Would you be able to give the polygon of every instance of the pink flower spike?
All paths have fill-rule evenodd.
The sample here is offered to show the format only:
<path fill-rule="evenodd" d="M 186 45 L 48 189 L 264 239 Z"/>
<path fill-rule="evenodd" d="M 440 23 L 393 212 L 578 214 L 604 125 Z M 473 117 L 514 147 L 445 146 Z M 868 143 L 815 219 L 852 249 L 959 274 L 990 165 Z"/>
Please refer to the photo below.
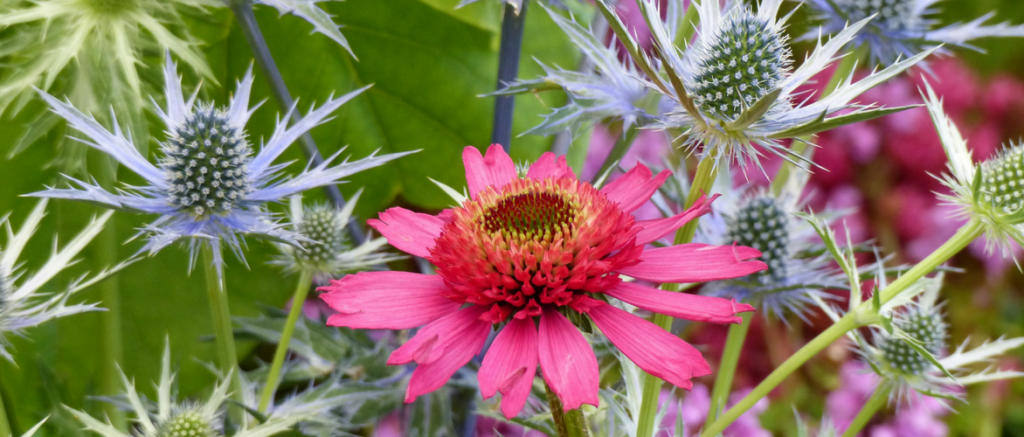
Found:
<path fill-rule="evenodd" d="M 488 149 L 485 158 L 475 147 L 467 146 L 463 152 L 463 158 L 468 188 L 471 198 L 475 199 L 477 194 L 488 186 L 499 189 L 518 178 L 517 170 L 512 160 L 499 144 L 493 144 Z"/>
<path fill-rule="evenodd" d="M 530 394 L 538 362 L 538 354 L 537 331 L 533 321 L 525 318 L 519 319 L 513 318 L 508 324 L 496 337 L 483 361 L 478 374 L 480 390 L 485 399 L 492 397 L 498 392 L 502 392 L 501 409 L 506 418 L 515 417 L 522 409 Z"/>
<path fill-rule="evenodd" d="M 650 169 L 645 165 L 638 163 L 635 167 L 625 174 L 607 185 L 600 190 L 613 202 L 618 203 L 621 210 L 625 212 L 631 213 L 647 202 L 650 198 L 672 173 L 668 171 L 664 171 L 653 177 Z"/>
<path fill-rule="evenodd" d="M 668 291 L 656 289 L 632 283 L 623 282 L 604 293 L 608 295 L 643 309 L 677 318 L 698 321 L 716 323 L 741 323 L 742 318 L 735 314 L 754 311 L 754 307 L 727 299 Z"/>
<path fill-rule="evenodd" d="M 768 269 L 768 265 L 759 261 L 745 261 L 761 256 L 761 252 L 753 248 L 742 246 L 717 246 L 695 243 L 677 245 L 645 250 L 642 254 L 640 264 L 621 268 L 617 272 L 631 277 L 661 283 L 696 283 L 740 277 Z"/>
<path fill-rule="evenodd" d="M 567 165 L 566 156 L 558 156 L 556 160 L 555 154 L 550 152 L 544 152 L 530 167 L 527 173 L 527 178 L 541 180 L 548 177 L 559 179 L 563 178 L 576 179 L 574 171 Z"/>
<path fill-rule="evenodd" d="M 387 238 L 389 244 L 411 255 L 422 257 L 428 257 L 445 223 L 441 219 L 427 214 L 417 213 L 395 206 L 380 214 L 380 220 L 373 219 L 367 220 L 368 224 Z"/>
<path fill-rule="evenodd" d="M 641 221 L 636 223 L 636 228 L 641 228 L 636 237 L 637 239 L 636 244 L 648 244 L 661 238 L 681 227 L 690 221 L 711 212 L 711 203 L 720 196 L 716 194 L 709 200 L 706 195 L 702 195 L 694 204 L 694 205 L 682 213 L 675 216 L 667 218 Z"/>
<path fill-rule="evenodd" d="M 454 312 L 426 325 L 411 339 L 393 352 L 386 363 L 392 365 L 405 364 L 414 361 L 421 365 L 429 364 L 442 358 L 448 361 L 451 350 L 462 346 L 481 331 L 489 332 L 491 324 L 479 319 L 486 310 L 485 306 L 474 305 Z"/>
<path fill-rule="evenodd" d="M 583 403 L 598 406 L 599 374 L 597 360 L 590 346 L 582 335 L 572 323 L 555 309 L 551 307 L 545 307 L 541 316 L 539 326 L 539 359 L 544 379 L 562 402 L 565 411 L 579 408 Z"/>
<path fill-rule="evenodd" d="M 455 337 L 447 340 L 448 346 L 435 359 L 425 363 L 420 363 L 414 371 L 410 379 L 405 398 L 405 403 L 411 403 L 419 396 L 433 391 L 444 385 L 451 377 L 457 371 L 481 351 L 491 331 L 491 324 L 478 319 L 474 322 L 464 325 Z M 473 313 L 467 309 L 465 312 Z M 430 325 L 423 329 L 429 329 Z M 442 342 L 439 338 L 438 343 Z"/>
<path fill-rule="evenodd" d="M 360 329 L 406 329 L 421 326 L 458 310 L 459 304 L 442 296 L 448 289 L 443 280 L 436 276 L 405 272 L 381 271 L 383 272 L 363 272 L 346 276 L 317 290 L 326 292 L 319 297 L 340 314 L 331 315 L 327 322 L 328 326 L 339 326 Z"/>
<path fill-rule="evenodd" d="M 602 302 L 589 310 L 588 314 L 604 335 L 633 362 L 647 372 L 684 389 L 689 389 L 693 386 L 691 378 L 710 374 L 711 370 L 708 364 L 694 347 L 667 331 L 641 318 Z"/>

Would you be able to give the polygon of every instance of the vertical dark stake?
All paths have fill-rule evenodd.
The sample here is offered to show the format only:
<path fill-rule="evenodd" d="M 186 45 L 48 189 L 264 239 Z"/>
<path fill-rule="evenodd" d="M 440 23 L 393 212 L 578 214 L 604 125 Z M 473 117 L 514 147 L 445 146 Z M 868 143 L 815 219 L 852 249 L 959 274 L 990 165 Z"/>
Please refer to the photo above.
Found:
<path fill-rule="evenodd" d="M 502 89 L 517 78 L 518 73 L 525 19 L 529 0 L 523 0 L 518 12 L 514 6 L 506 3 L 502 22 L 497 85 L 495 89 Z M 492 144 L 501 144 L 507 153 L 510 149 L 515 96 L 496 96 L 492 137 Z"/>
<path fill-rule="evenodd" d="M 256 63 L 267 79 L 282 112 L 288 113 L 295 103 L 271 54 L 254 15 L 252 7 L 249 0 L 232 0 L 228 2 L 236 18 L 255 57 Z M 310 133 L 306 133 L 301 137 L 304 153 L 316 166 L 324 161 Z M 344 208 L 345 200 L 336 185 L 328 185 L 323 187 L 324 192 L 337 209 Z M 348 224 L 348 229 L 356 245 L 361 244 L 366 237 L 354 217 Z M 293 123 L 301 118 L 297 110 L 291 113 Z"/>

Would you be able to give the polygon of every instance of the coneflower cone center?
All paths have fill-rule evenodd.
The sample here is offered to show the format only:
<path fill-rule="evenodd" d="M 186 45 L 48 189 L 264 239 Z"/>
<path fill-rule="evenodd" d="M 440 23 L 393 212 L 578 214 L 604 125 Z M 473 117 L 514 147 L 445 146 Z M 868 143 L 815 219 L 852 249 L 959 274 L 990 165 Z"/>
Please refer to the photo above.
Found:
<path fill-rule="evenodd" d="M 1008 150 L 996 157 L 986 162 L 981 166 L 982 176 L 981 194 L 984 200 L 1002 212 L 1011 213 L 1019 211 L 1024 205 L 1024 148 L 1019 146 Z"/>
<path fill-rule="evenodd" d="M 203 106 L 188 115 L 185 122 L 169 130 L 167 140 L 163 145 L 165 156 L 161 166 L 165 172 L 169 187 L 168 197 L 171 204 L 197 217 L 204 217 L 213 214 L 224 214 L 240 206 L 241 202 L 252 189 L 249 181 L 248 164 L 251 159 L 251 150 L 243 130 L 230 124 L 225 112 L 210 106 Z"/>
<path fill-rule="evenodd" d="M 874 26 L 886 30 L 906 30 L 912 26 L 914 15 L 915 0 L 833 0 L 839 12 L 847 15 L 850 23 L 854 23 L 867 18 L 874 16 L 867 26 Z"/>
<path fill-rule="evenodd" d="M 735 119 L 741 114 L 744 107 L 749 107 L 766 94 L 773 90 L 786 74 L 790 63 L 785 36 L 778 33 L 770 24 L 747 11 L 727 18 L 714 41 L 704 51 L 698 63 L 700 69 L 694 79 L 693 96 L 698 107 L 706 114 L 725 120 Z"/>
<path fill-rule="evenodd" d="M 925 311 L 915 308 L 910 311 L 902 318 L 896 321 L 895 325 L 914 339 L 920 342 L 924 349 L 934 356 L 938 355 L 945 346 L 946 328 L 940 314 L 935 311 Z M 894 338 L 886 338 L 879 346 L 885 361 L 890 370 L 907 375 L 919 376 L 926 371 L 931 369 L 933 365 L 927 358 L 914 349 L 903 340 Z"/>
<path fill-rule="evenodd" d="M 451 221 L 445 225 L 429 258 L 451 290 L 449 297 L 456 302 L 489 306 L 489 311 L 482 317 L 494 324 L 513 318 L 537 317 L 545 307 L 555 307 L 561 310 L 578 309 L 585 297 L 607 290 L 622 281 L 614 271 L 620 267 L 637 263 L 642 247 L 634 244 L 633 217 L 588 184 L 574 180 L 549 178 L 544 180 L 518 179 L 503 187 L 489 187 L 458 208 L 452 210 Z"/>

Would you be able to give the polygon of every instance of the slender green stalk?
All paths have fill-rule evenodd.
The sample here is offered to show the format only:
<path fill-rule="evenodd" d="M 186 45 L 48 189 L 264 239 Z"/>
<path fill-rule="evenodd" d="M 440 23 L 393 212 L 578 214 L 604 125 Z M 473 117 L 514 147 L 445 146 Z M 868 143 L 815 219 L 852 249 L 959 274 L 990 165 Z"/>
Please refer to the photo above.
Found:
<path fill-rule="evenodd" d="M 659 378 L 649 374 L 645 374 L 644 385 L 641 407 L 638 417 L 637 437 L 648 437 L 653 435 L 655 425 L 654 421 L 658 408 L 658 404 L 662 382 Z M 717 175 L 718 168 L 715 164 L 716 156 L 706 156 L 698 165 L 691 189 L 687 197 L 684 207 L 689 208 L 704 194 L 710 190 Z M 698 220 L 691 220 L 676 232 L 674 244 L 682 244 L 691 242 L 696 232 Z M 670 329 L 673 321 L 672 317 L 661 314 L 655 314 L 654 323 L 666 330 Z M 679 291 L 679 284 L 663 284 L 663 288 L 668 290 Z"/>
<path fill-rule="evenodd" d="M 589 437 L 589 432 L 587 426 L 586 421 L 581 409 L 576 409 L 565 412 L 563 405 L 558 397 L 545 382 L 546 393 L 549 406 L 559 437 Z"/>
<path fill-rule="evenodd" d="M 752 313 L 748 312 L 741 315 L 743 319 L 740 324 L 731 325 L 717 371 L 715 380 L 710 399 L 710 407 L 705 423 L 711 423 L 724 410 L 728 396 L 731 391 L 732 383 L 745 340 L 751 323 Z"/>
<path fill-rule="evenodd" d="M 290 341 L 299 317 L 302 313 L 304 303 L 311 286 L 312 274 L 304 269 L 300 274 L 291 305 L 272 363 L 260 401 L 258 409 L 259 413 L 266 413 L 279 384 L 281 371 L 288 351 Z"/>
<path fill-rule="evenodd" d="M 844 316 L 833 325 L 799 350 L 776 369 L 752 391 L 702 432 L 701 437 L 712 437 L 717 435 L 766 395 L 809 359 L 851 330 L 861 326 L 857 318 L 864 308 L 871 306 L 872 302 L 868 301 Z M 882 304 L 888 302 L 911 285 L 944 263 L 982 234 L 983 228 L 980 222 L 973 219 L 958 230 L 956 234 L 934 252 L 881 291 L 880 300 Z"/>
<path fill-rule="evenodd" d="M 824 89 L 820 98 L 825 98 L 837 89 L 840 84 L 849 76 L 857 64 L 860 58 L 860 52 L 855 52 L 847 55 L 842 59 L 837 67 L 833 72 L 829 81 Z M 772 190 L 776 195 L 780 193 L 787 182 L 793 169 L 793 163 L 784 160 L 776 174 L 772 182 Z M 793 141 L 789 149 L 796 155 L 810 155 L 814 149 L 806 150 L 809 143 L 814 141 L 815 135 L 810 135 Z M 813 156 L 805 156 L 809 161 Z"/>
<path fill-rule="evenodd" d="M 201 244 L 204 257 L 203 263 L 206 279 L 208 300 L 210 305 L 215 337 L 215 346 L 217 350 L 219 369 L 226 374 L 230 372 L 230 381 L 231 397 L 237 401 L 242 402 L 243 389 L 234 337 L 227 293 L 222 268 L 213 261 L 219 258 L 214 252 L 219 251 L 218 242 Z M 237 405 L 231 407 L 229 411 L 232 419 L 239 423 L 243 420 L 241 409 Z"/>
<path fill-rule="evenodd" d="M 99 314 L 100 324 L 100 340 L 98 345 L 100 360 L 97 378 L 99 394 L 103 396 L 117 396 L 121 391 L 121 383 L 117 364 L 123 362 L 122 321 L 121 302 L 118 277 L 114 274 L 99 285 L 102 305 L 106 311 Z M 95 250 L 96 262 L 100 269 L 118 264 L 118 248 L 121 244 L 118 235 L 116 221 L 112 220 L 105 225 L 98 238 Z M 117 162 L 103 155 L 98 159 L 97 180 L 105 188 L 112 188 L 116 183 Z M 103 403 L 103 409 L 113 426 L 119 430 L 127 430 L 128 422 L 125 412 L 112 403 Z"/>
<path fill-rule="evenodd" d="M 522 0 L 521 4 L 518 9 L 510 3 L 505 4 L 504 13 L 502 21 L 497 82 L 496 89 L 502 89 L 517 79 L 520 62 L 523 35 L 525 26 L 527 7 L 530 0 Z M 495 96 L 495 105 L 491 144 L 501 144 L 505 151 L 509 153 L 512 133 L 515 98 L 514 95 Z"/>
<path fill-rule="evenodd" d="M 3 399 L 1 394 L 0 397 L 0 437 L 7 436 L 12 436 L 12 430 L 10 425 L 8 419 L 6 412 L 6 407 Z"/>
<path fill-rule="evenodd" d="M 868 401 L 855 417 L 852 422 L 842 435 L 842 437 L 856 437 L 860 431 L 864 428 L 881 407 L 886 404 L 888 397 L 888 392 L 877 387 Z"/>
<path fill-rule="evenodd" d="M 640 130 L 635 126 L 631 126 L 621 135 L 617 139 L 608 155 L 595 175 L 594 184 L 595 188 L 600 188 L 607 179 L 611 171 L 625 155 L 628 151 L 637 137 Z"/>

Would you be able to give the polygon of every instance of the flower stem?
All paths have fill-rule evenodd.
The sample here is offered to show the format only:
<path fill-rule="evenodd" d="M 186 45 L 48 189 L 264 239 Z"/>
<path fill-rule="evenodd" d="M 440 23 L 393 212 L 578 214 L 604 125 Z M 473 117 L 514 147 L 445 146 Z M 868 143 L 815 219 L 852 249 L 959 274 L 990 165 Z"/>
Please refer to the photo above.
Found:
<path fill-rule="evenodd" d="M 855 417 L 849 426 L 842 435 L 842 437 L 856 437 L 861 430 L 866 426 L 871 419 L 886 402 L 888 398 L 887 392 L 877 387 L 868 401 Z"/>
<path fill-rule="evenodd" d="M 725 409 L 726 401 L 731 390 L 733 380 L 744 343 L 751 323 L 752 313 L 741 313 L 742 322 L 730 326 L 724 349 L 718 367 L 715 380 L 710 399 L 710 407 L 705 423 L 711 423 Z"/>
<path fill-rule="evenodd" d="M 227 294 L 222 267 L 216 260 L 220 260 L 218 242 L 203 242 L 202 247 L 207 288 L 207 295 L 210 306 L 215 336 L 215 346 L 217 350 L 220 370 L 226 374 L 230 373 L 230 379 L 231 397 L 237 401 L 242 403 L 243 389 L 234 338 Z M 238 424 L 243 420 L 242 410 L 236 405 L 229 408 L 231 418 Z"/>
<path fill-rule="evenodd" d="M 291 308 L 288 315 L 279 340 L 258 408 L 259 413 L 266 413 L 279 384 L 281 371 L 288 351 L 290 341 L 299 317 L 302 313 L 304 303 L 311 286 L 312 274 L 304 269 L 300 274 L 291 304 Z"/>
<path fill-rule="evenodd" d="M 0 436 L 12 436 L 12 432 L 6 412 L 6 407 L 3 399 L 1 394 L 0 396 Z"/>
<path fill-rule="evenodd" d="M 594 184 L 595 188 L 600 188 L 607 179 L 610 173 L 628 151 L 639 134 L 639 129 L 635 126 L 631 126 L 617 138 L 613 147 L 597 172 L 594 177 Z"/>
<path fill-rule="evenodd" d="M 295 103 L 274 60 L 254 14 L 250 0 L 227 0 L 228 4 L 236 18 L 252 51 L 259 69 L 267 79 L 281 112 L 291 113 L 292 123 L 298 122 L 302 117 L 298 111 L 292 111 Z M 311 161 L 313 166 L 319 165 L 324 161 L 312 136 L 307 132 L 301 136 L 304 155 Z M 327 198 L 340 210 L 345 206 L 345 200 L 336 184 L 322 186 Z M 354 242 L 358 245 L 365 241 L 365 236 L 356 219 L 352 218 L 347 225 Z"/>
<path fill-rule="evenodd" d="M 809 359 L 851 330 L 861 326 L 857 318 L 862 308 L 874 305 L 869 301 L 865 301 L 861 306 L 846 314 L 842 318 L 803 347 L 776 369 L 750 393 L 702 432 L 701 437 L 711 437 L 717 435 L 766 395 Z M 925 275 L 933 271 L 981 235 L 983 231 L 981 223 L 973 219 L 958 230 L 956 234 L 934 252 L 881 291 L 880 302 L 885 304 Z"/>
<path fill-rule="evenodd" d="M 121 302 L 119 284 L 117 276 L 113 275 L 98 285 L 101 295 L 101 302 L 106 311 L 99 314 L 100 324 L 100 340 L 98 345 L 100 360 L 98 374 L 98 393 L 103 396 L 115 396 L 119 394 L 121 380 L 116 366 L 123 361 L 122 322 Z M 95 257 L 99 269 L 117 264 L 119 240 L 115 221 L 109 221 L 104 227 L 97 242 Z M 116 184 L 117 162 L 111 159 L 104 157 L 98 160 L 97 179 L 102 187 L 111 188 Z M 103 409 L 113 426 L 122 431 L 129 429 L 125 412 L 112 403 L 104 403 Z"/>
<path fill-rule="evenodd" d="M 585 418 L 581 409 L 576 409 L 568 411 L 564 411 L 563 405 L 558 397 L 545 382 L 545 386 L 547 398 L 552 415 L 559 437 L 588 437 L 589 434 Z"/>
<path fill-rule="evenodd" d="M 517 78 L 519 68 L 521 51 L 527 8 L 529 0 L 523 0 L 519 9 L 509 3 L 505 4 L 504 13 L 502 21 L 497 84 L 495 89 L 502 89 Z M 501 144 L 505 151 L 509 152 L 512 133 L 512 125 L 514 109 L 515 96 L 495 96 L 495 104 L 492 137 L 491 144 Z"/>
<path fill-rule="evenodd" d="M 657 411 L 662 381 L 653 375 L 645 374 L 644 385 L 641 407 L 637 422 L 637 437 L 648 437 L 653 435 L 655 426 L 654 422 Z M 692 186 L 686 200 L 684 209 L 691 207 L 702 195 L 710 190 L 717 175 L 718 168 L 715 164 L 716 156 L 707 156 L 701 160 L 697 167 Z M 696 230 L 698 220 L 691 220 L 676 232 L 674 243 L 679 244 L 689 243 L 693 240 Z M 654 318 L 654 323 L 666 330 L 670 329 L 673 321 L 672 317 L 657 313 Z M 668 290 L 679 291 L 679 284 L 663 284 L 663 288 Z"/>

